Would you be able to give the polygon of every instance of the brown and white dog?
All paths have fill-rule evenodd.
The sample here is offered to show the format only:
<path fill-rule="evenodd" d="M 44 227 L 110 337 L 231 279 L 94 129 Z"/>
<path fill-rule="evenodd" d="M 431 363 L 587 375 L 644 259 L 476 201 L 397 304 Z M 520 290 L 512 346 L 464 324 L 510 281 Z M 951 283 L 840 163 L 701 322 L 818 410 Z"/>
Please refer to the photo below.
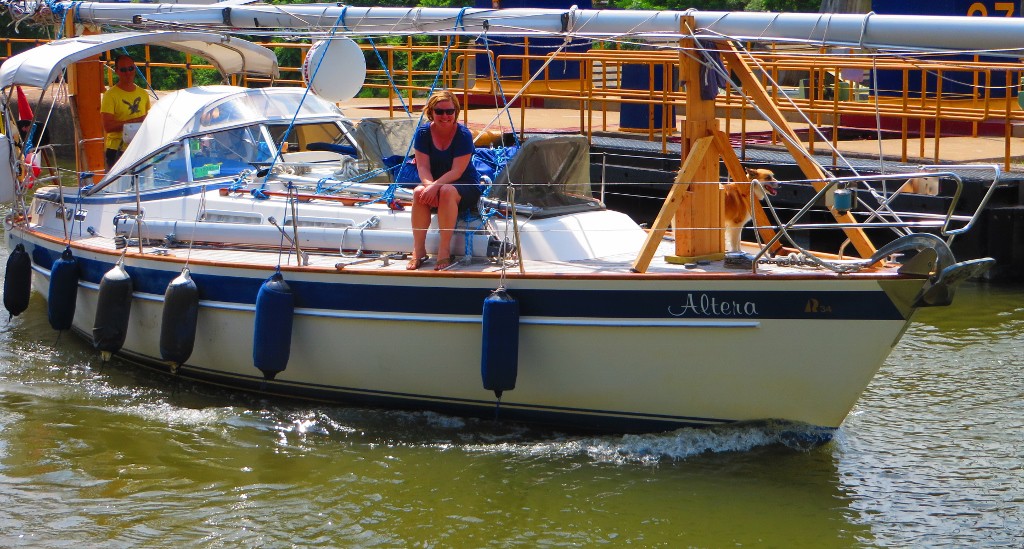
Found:
<path fill-rule="evenodd" d="M 731 182 L 723 185 L 724 202 L 725 247 L 727 252 L 736 252 L 741 251 L 740 240 L 742 229 L 751 218 L 751 205 L 750 201 L 751 193 L 759 200 L 763 200 L 766 194 L 773 196 L 777 194 L 777 182 L 772 171 L 765 169 L 745 169 L 747 177 L 751 180 L 755 179 L 764 185 L 764 190 L 758 185 L 751 186 L 748 182 Z"/>

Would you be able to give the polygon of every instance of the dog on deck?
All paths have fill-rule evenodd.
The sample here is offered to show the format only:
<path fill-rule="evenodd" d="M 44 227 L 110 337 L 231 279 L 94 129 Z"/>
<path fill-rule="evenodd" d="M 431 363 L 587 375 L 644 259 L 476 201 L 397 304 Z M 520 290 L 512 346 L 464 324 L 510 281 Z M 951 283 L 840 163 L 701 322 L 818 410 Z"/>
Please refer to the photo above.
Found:
<path fill-rule="evenodd" d="M 939 177 L 917 177 L 909 179 L 900 189 L 900 192 L 905 193 L 920 194 L 924 195 L 937 196 L 939 192 Z"/>
<path fill-rule="evenodd" d="M 724 201 L 725 246 L 727 252 L 741 252 L 740 241 L 742 229 L 751 219 L 751 193 L 759 200 L 763 200 L 767 194 L 773 196 L 777 194 L 777 182 L 772 171 L 765 169 L 756 169 L 746 168 L 745 172 L 749 180 L 758 180 L 763 186 L 763 190 L 760 185 L 751 185 L 746 182 L 731 182 L 723 185 Z"/>

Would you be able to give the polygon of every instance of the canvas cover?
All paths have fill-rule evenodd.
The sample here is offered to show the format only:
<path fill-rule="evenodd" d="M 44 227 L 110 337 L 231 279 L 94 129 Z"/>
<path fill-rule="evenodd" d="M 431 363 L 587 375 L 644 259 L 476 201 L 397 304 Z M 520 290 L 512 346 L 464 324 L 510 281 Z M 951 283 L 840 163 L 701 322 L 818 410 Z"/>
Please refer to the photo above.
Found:
<path fill-rule="evenodd" d="M 252 89 L 230 86 L 204 86 L 182 90 L 169 94 L 154 104 L 138 132 L 119 160 L 96 186 L 96 190 L 124 173 L 137 163 L 170 144 L 192 135 L 210 133 L 220 129 L 272 122 L 288 125 L 294 119 L 296 123 L 314 120 L 337 120 L 343 117 L 336 106 L 300 88 L 264 88 Z"/>
<path fill-rule="evenodd" d="M 19 85 L 43 88 L 51 84 L 68 65 L 114 49 L 141 44 L 162 46 L 200 56 L 210 61 L 222 75 L 239 74 L 257 75 L 276 78 L 279 74 L 276 56 L 271 50 L 243 40 L 215 33 L 166 31 L 160 32 L 138 32 L 134 31 L 73 37 L 44 44 L 9 58 L 0 68 L 0 87 Z"/>
<path fill-rule="evenodd" d="M 535 135 L 525 141 L 518 152 L 504 170 L 499 173 L 489 197 L 503 201 L 509 201 L 509 185 L 514 186 L 514 200 L 516 204 L 530 206 L 535 215 L 553 215 L 565 213 L 570 209 L 593 209 L 601 206 L 592 197 L 590 179 L 589 143 L 585 135 L 559 135 L 555 136 Z"/>

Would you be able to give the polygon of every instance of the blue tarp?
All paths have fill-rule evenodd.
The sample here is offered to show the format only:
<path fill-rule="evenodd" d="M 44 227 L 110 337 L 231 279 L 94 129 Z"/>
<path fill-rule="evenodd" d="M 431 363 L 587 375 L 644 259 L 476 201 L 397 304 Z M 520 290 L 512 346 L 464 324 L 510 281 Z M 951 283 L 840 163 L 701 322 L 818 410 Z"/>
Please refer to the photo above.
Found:
<path fill-rule="evenodd" d="M 519 149 L 516 145 L 509 147 L 487 148 L 476 148 L 472 160 L 476 169 L 481 176 L 487 176 L 493 181 L 496 177 L 512 159 Z M 382 159 L 385 166 L 392 174 L 392 178 L 395 183 L 409 187 L 415 187 L 420 181 L 416 168 L 411 157 L 403 163 L 403 157 L 399 155 L 393 155 Z"/>

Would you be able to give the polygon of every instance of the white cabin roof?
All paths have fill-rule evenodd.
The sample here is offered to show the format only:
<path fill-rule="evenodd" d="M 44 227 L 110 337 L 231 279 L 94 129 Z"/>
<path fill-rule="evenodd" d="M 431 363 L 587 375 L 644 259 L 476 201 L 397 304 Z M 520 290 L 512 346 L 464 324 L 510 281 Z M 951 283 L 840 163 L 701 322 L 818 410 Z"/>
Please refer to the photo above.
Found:
<path fill-rule="evenodd" d="M 98 182 L 97 187 L 120 175 L 130 167 L 171 143 L 192 135 L 201 135 L 222 129 L 271 122 L 282 124 L 317 119 L 343 118 L 337 106 L 301 88 L 259 88 L 253 89 L 230 86 L 203 86 L 172 92 L 154 104 L 135 136 L 118 161 L 104 178 Z"/>
<path fill-rule="evenodd" d="M 215 33 L 166 31 L 158 32 L 142 31 L 81 36 L 59 40 L 41 45 L 11 57 L 0 66 L 0 87 L 19 85 L 43 88 L 51 84 L 68 65 L 113 49 L 142 44 L 162 46 L 203 57 L 216 67 L 222 75 L 242 74 L 277 77 L 279 73 L 275 54 L 271 50 L 243 40 Z"/>

